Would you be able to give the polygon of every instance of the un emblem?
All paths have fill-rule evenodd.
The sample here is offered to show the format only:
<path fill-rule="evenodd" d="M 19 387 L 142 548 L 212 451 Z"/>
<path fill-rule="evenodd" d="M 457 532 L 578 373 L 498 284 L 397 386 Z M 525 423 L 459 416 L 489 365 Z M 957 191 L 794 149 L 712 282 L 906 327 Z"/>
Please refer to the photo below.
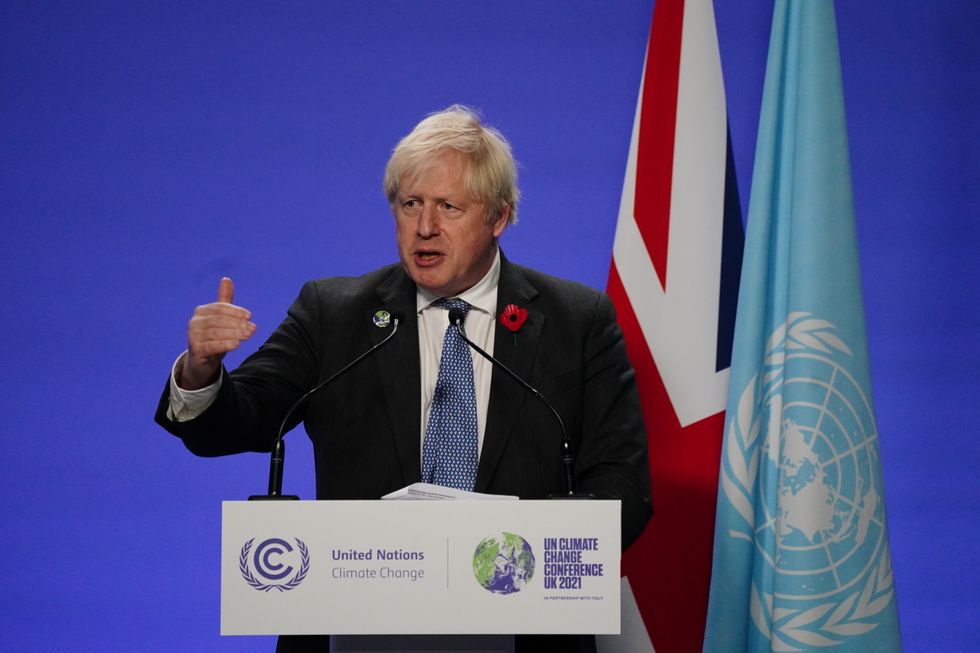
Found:
<path fill-rule="evenodd" d="M 806 646 L 832 646 L 878 627 L 876 618 L 893 599 L 894 586 L 887 544 L 876 428 L 872 407 L 865 390 L 846 369 L 853 355 L 831 323 L 797 311 L 767 341 L 764 364 L 742 391 L 735 416 L 730 416 L 721 482 L 726 498 L 745 520 L 744 530 L 731 530 L 729 536 L 754 543 L 756 564 L 764 567 L 754 575 L 749 605 L 754 623 L 777 651 L 797 651 Z"/>
<path fill-rule="evenodd" d="M 245 542 L 241 550 L 239 560 L 239 569 L 245 582 L 257 590 L 266 592 L 275 589 L 281 592 L 294 589 L 305 579 L 310 567 L 309 549 L 301 539 L 294 539 L 296 546 L 292 546 L 287 540 L 279 538 L 271 538 L 261 541 L 252 552 L 255 537 Z"/>

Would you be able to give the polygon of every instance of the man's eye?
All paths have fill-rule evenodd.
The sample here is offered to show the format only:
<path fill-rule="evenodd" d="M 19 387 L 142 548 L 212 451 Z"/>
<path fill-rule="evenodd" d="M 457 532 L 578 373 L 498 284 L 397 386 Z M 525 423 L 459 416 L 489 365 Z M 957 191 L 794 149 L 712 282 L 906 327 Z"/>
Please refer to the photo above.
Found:
<path fill-rule="evenodd" d="M 443 202 L 442 201 L 441 206 L 444 210 L 455 210 L 458 208 L 457 207 L 448 202 Z"/>

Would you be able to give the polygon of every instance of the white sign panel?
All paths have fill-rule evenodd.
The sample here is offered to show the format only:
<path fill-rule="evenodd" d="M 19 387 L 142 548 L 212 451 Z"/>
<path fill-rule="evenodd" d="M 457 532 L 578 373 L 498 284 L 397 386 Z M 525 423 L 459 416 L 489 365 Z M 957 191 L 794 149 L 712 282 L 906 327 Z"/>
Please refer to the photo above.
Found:
<path fill-rule="evenodd" d="M 371 501 L 231 502 L 223 503 L 221 630 L 223 635 L 292 634 L 519 634 L 531 633 L 612 634 L 620 633 L 620 502 L 612 501 L 567 500 L 563 501 L 495 501 L 393 502 Z"/>

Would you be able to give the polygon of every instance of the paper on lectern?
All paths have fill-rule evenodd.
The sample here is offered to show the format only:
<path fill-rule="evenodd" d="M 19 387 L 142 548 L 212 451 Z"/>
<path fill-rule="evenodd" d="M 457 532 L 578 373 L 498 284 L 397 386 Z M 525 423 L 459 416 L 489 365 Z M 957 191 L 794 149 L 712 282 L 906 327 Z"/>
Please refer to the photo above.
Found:
<path fill-rule="evenodd" d="M 423 482 L 417 482 L 388 494 L 382 497 L 383 500 L 517 500 L 518 496 L 508 495 L 499 495 L 471 492 L 456 489 Z"/>

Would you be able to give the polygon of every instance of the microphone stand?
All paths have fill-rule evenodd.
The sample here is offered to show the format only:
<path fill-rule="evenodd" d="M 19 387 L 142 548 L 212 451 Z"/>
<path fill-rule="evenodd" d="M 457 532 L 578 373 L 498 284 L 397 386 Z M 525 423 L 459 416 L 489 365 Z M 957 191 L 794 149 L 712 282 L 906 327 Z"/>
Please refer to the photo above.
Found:
<path fill-rule="evenodd" d="M 526 391 L 548 408 L 555 417 L 560 427 L 562 435 L 561 442 L 561 455 L 565 493 L 549 495 L 548 499 L 594 499 L 593 495 L 578 493 L 576 489 L 576 483 L 574 471 L 575 456 L 573 446 L 567 434 L 566 428 L 560 415 L 550 402 L 539 392 L 502 363 L 467 338 L 463 329 L 464 313 L 458 309 L 452 309 L 449 314 L 450 321 L 465 342 L 493 365 L 503 371 Z"/>
<path fill-rule="evenodd" d="M 344 367 L 303 395 L 292 405 L 281 422 L 275 442 L 272 448 L 268 488 L 268 495 L 250 495 L 248 501 L 275 500 L 299 500 L 298 495 L 282 495 L 282 481 L 285 451 L 284 434 L 288 422 L 298 409 L 306 404 L 312 396 L 339 378 L 383 346 L 395 336 L 401 319 L 397 314 L 392 320 L 393 326 L 392 332 L 381 341 L 360 355 Z"/>

